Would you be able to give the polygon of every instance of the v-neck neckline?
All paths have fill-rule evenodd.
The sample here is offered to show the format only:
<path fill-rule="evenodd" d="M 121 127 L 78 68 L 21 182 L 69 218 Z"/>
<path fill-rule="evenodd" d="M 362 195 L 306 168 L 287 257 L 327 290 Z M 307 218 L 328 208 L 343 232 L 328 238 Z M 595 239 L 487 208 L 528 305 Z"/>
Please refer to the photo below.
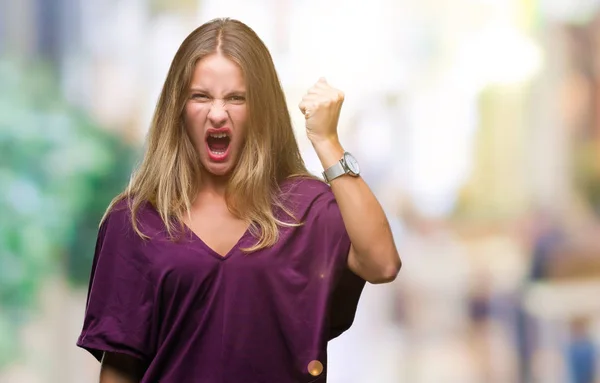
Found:
<path fill-rule="evenodd" d="M 229 249 L 225 255 L 222 255 L 211 247 L 193 230 L 186 224 L 184 223 L 185 230 L 191 235 L 192 239 L 199 243 L 203 247 L 213 256 L 221 260 L 225 260 L 229 258 L 239 249 L 241 244 L 250 233 L 251 224 L 249 225 L 240 237 L 233 246 Z"/>

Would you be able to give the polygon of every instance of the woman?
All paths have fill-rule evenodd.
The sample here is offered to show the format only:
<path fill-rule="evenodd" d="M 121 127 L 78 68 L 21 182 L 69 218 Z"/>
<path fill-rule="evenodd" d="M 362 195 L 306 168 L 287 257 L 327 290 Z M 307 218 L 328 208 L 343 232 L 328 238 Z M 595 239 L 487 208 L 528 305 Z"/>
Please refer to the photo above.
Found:
<path fill-rule="evenodd" d="M 100 382 L 190 382 L 249 383 L 326 382 L 327 342 L 350 327 L 365 281 L 381 283 L 393 280 L 401 265 L 385 215 L 375 197 L 358 175 L 358 167 L 338 142 L 336 127 L 344 95 L 321 80 L 309 90 L 299 106 L 306 117 L 306 131 L 322 163 L 331 186 L 311 176 L 305 168 L 295 139 L 285 99 L 269 52 L 256 34 L 243 23 L 229 19 L 216 19 L 201 26 L 187 37 L 174 57 L 159 100 L 149 134 L 146 155 L 126 190 L 112 202 L 101 222 L 91 276 L 83 331 L 77 343 L 102 362 Z"/>

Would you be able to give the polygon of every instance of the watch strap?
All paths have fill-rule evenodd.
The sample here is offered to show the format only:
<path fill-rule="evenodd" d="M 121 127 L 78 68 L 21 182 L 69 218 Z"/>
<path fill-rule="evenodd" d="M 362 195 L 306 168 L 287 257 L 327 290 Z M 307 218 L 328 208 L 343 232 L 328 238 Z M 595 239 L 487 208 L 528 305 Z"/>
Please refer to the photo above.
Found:
<path fill-rule="evenodd" d="M 327 169 L 323 172 L 323 177 L 328 183 L 337 178 L 345 174 L 346 174 L 346 170 L 344 166 L 343 165 L 343 158 L 336 163 Z"/>

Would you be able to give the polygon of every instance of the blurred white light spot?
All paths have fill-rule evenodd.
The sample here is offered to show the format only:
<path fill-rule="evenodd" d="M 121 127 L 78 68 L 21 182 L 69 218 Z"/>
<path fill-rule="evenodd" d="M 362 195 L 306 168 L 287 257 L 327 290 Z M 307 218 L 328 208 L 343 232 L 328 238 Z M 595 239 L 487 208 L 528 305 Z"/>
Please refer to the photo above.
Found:
<path fill-rule="evenodd" d="M 508 84 L 526 81 L 540 71 L 543 63 L 543 57 L 540 47 L 513 27 L 496 25 L 485 29 L 467 42 L 459 53 L 459 67 L 461 77 L 474 80 L 480 88 L 488 84 Z"/>

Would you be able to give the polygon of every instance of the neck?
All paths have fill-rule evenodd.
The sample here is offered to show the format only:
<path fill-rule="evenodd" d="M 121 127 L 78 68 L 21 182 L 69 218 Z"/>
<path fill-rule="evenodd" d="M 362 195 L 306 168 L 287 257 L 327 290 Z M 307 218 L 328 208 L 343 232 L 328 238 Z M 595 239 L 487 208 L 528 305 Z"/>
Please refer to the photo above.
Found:
<path fill-rule="evenodd" d="M 207 172 L 203 172 L 202 176 L 202 180 L 200 184 L 199 190 L 199 194 L 208 194 L 224 198 L 226 191 L 230 178 L 229 176 L 216 176 Z"/>

